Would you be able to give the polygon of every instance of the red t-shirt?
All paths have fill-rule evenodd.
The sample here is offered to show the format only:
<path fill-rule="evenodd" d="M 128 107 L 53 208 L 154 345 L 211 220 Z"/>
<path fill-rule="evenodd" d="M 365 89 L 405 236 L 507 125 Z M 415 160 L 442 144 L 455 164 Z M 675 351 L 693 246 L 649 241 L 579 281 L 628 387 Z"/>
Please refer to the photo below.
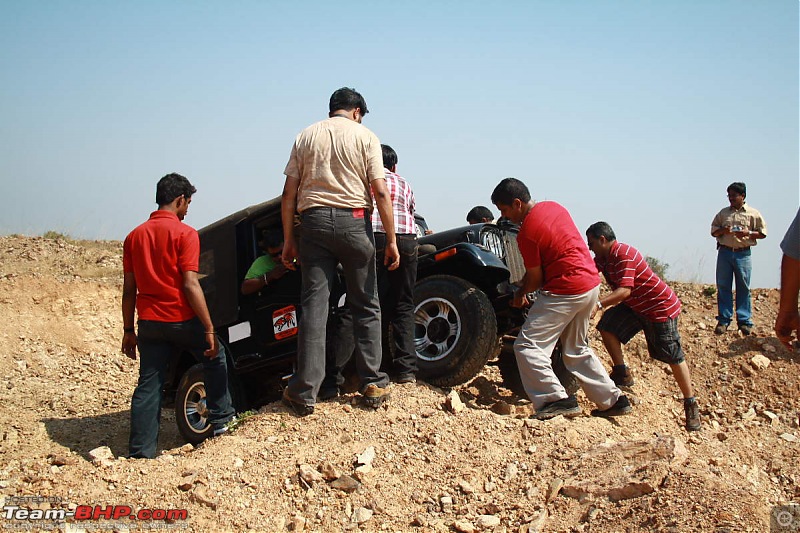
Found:
<path fill-rule="evenodd" d="M 611 247 L 609 256 L 606 261 L 595 259 L 597 265 L 612 289 L 622 287 L 631 289 L 630 295 L 623 303 L 652 322 L 664 322 L 679 315 L 681 310 L 681 303 L 671 288 L 654 273 L 638 250 L 629 245 L 615 241 Z"/>
<path fill-rule="evenodd" d="M 524 219 L 517 237 L 519 248 L 527 268 L 542 266 L 544 277 L 542 289 L 560 295 L 576 295 L 586 293 L 600 284 L 598 272 L 586 243 L 567 210 L 557 202 L 546 201 L 536 203 Z"/>
<path fill-rule="evenodd" d="M 136 305 L 139 319 L 163 322 L 179 322 L 191 319 L 195 314 L 188 302 L 183 291 L 183 272 L 198 271 L 200 247 L 198 234 L 196 230 L 180 221 L 174 213 L 162 210 L 151 213 L 149 220 L 135 228 L 125 239 L 123 249 L 123 268 L 125 273 L 133 273 L 136 281 L 137 289 Z"/>

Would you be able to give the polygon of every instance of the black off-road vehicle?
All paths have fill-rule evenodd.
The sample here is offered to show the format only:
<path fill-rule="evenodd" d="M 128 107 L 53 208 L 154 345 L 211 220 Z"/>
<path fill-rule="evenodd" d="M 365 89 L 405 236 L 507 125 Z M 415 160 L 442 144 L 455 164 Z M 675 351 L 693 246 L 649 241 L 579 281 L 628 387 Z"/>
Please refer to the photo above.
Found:
<path fill-rule="evenodd" d="M 416 290 L 415 339 L 420 379 L 439 386 L 453 386 L 467 381 L 476 375 L 490 358 L 498 354 L 506 340 L 500 367 L 512 390 L 519 392 L 517 367 L 506 341 L 514 337 L 524 320 L 523 311 L 509 307 L 514 283 L 520 280 L 525 270 L 516 243 L 516 225 L 474 224 L 421 237 Z M 240 285 L 250 265 L 261 253 L 258 242 L 264 230 L 281 228 L 280 197 L 244 209 L 200 230 L 201 251 L 199 276 L 216 331 L 228 354 L 230 390 L 237 411 L 244 411 L 276 396 L 281 378 L 291 373 L 296 354 L 301 280 L 300 273 L 291 271 L 258 293 L 245 296 L 240 293 Z M 180 432 L 189 442 L 198 443 L 209 436 L 202 368 L 189 353 L 178 353 L 164 391 L 168 399 L 175 398 L 176 418 Z M 344 300 L 344 284 L 338 283 L 331 297 L 332 314 Z M 419 234 L 424 235 L 425 221 L 418 216 Z"/>

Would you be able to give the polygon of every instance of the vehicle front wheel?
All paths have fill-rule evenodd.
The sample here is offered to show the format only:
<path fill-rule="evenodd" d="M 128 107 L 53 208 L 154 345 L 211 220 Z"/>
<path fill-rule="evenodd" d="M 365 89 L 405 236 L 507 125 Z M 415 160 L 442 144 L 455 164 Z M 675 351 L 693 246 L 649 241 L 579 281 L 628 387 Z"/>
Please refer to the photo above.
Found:
<path fill-rule="evenodd" d="M 206 391 L 204 381 L 204 372 L 202 364 L 196 364 L 187 370 L 182 378 L 176 394 L 175 405 L 176 422 L 180 433 L 190 444 L 198 444 L 212 435 L 212 428 L 208 421 L 209 413 L 206 401 Z"/>
<path fill-rule="evenodd" d="M 439 275 L 420 280 L 415 287 L 415 341 L 419 377 L 434 385 L 448 387 L 463 383 L 475 376 L 498 350 L 497 324 L 493 308 L 485 293 L 467 281 L 453 276 Z"/>

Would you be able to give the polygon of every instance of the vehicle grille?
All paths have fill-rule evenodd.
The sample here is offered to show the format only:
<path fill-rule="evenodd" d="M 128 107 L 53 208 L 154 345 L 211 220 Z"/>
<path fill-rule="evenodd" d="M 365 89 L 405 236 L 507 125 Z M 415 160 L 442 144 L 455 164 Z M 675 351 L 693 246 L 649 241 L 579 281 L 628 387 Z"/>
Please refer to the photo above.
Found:
<path fill-rule="evenodd" d="M 480 234 L 481 245 L 496 255 L 502 260 L 505 260 L 505 253 L 504 238 L 502 232 L 488 226 L 485 226 L 482 230 Z"/>
<path fill-rule="evenodd" d="M 504 260 L 510 272 L 510 282 L 515 283 L 521 280 L 525 273 L 525 269 L 523 259 L 519 250 L 516 237 L 516 232 L 502 231 L 506 256 Z"/>

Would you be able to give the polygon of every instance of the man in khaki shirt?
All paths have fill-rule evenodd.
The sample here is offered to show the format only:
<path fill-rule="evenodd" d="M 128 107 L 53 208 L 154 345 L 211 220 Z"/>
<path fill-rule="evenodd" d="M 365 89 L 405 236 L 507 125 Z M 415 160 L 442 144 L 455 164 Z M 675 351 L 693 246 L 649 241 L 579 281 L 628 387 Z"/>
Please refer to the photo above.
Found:
<path fill-rule="evenodd" d="M 302 279 L 301 314 L 299 320 L 298 354 L 297 367 L 284 392 L 283 401 L 300 416 L 312 415 L 317 395 L 325 373 L 325 345 L 330 289 L 337 265 L 342 263 L 347 289 L 347 303 L 352 313 L 357 363 L 364 403 L 376 408 L 387 399 L 388 376 L 381 371 L 381 327 L 375 264 L 375 247 L 370 217 L 373 206 L 370 188 L 386 232 L 385 264 L 392 270 L 400 264 L 390 198 L 385 182 L 381 146 L 377 136 L 360 123 L 368 111 L 364 98 L 352 88 L 341 88 L 332 94 L 329 104 L 329 118 L 311 125 L 297 136 L 284 172 L 286 177 L 282 198 L 282 221 L 285 241 L 282 259 L 287 268 L 301 267 Z M 301 224 L 296 228 L 294 223 L 297 213 Z"/>
<path fill-rule="evenodd" d="M 751 258 L 751 247 L 756 246 L 757 240 L 765 238 L 767 233 L 766 224 L 760 213 L 745 203 L 746 185 L 741 182 L 734 182 L 726 189 L 730 206 L 723 209 L 714 217 L 711 226 L 711 235 L 717 239 L 718 254 L 716 268 L 716 276 L 718 307 L 717 325 L 714 332 L 719 335 L 726 331 L 733 318 L 733 279 L 736 283 L 736 317 L 739 330 L 745 335 L 750 335 L 753 327 L 749 286 L 752 267 Z"/>

